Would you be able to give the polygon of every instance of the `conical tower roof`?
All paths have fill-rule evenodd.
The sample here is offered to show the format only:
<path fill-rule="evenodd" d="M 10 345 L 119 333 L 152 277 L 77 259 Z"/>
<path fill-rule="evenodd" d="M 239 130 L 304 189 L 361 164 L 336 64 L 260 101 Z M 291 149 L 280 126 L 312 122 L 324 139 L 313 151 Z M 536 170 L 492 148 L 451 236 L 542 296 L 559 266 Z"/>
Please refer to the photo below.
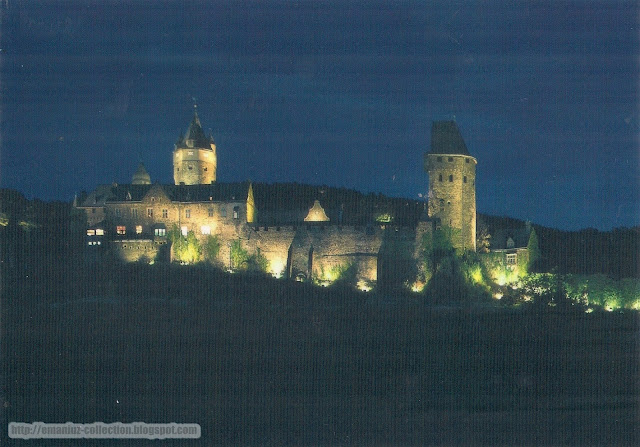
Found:
<path fill-rule="evenodd" d="M 430 153 L 435 154 L 470 155 L 470 154 L 462 137 L 455 121 L 438 121 L 433 122 L 431 136 L 431 148 Z"/>
<path fill-rule="evenodd" d="M 206 136 L 203 130 L 197 113 L 197 106 L 194 106 L 194 116 L 190 124 L 184 137 L 179 138 L 176 146 L 182 148 L 186 147 L 193 148 L 210 148 L 213 142 L 212 138 Z"/>

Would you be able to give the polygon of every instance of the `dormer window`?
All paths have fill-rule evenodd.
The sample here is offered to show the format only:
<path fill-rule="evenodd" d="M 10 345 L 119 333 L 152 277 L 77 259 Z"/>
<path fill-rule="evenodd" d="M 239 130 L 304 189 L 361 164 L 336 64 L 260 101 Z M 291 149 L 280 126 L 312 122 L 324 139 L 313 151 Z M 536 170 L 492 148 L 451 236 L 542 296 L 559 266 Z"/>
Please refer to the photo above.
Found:
<path fill-rule="evenodd" d="M 507 248 L 514 248 L 515 246 L 514 240 L 510 237 L 509 237 L 506 242 Z"/>

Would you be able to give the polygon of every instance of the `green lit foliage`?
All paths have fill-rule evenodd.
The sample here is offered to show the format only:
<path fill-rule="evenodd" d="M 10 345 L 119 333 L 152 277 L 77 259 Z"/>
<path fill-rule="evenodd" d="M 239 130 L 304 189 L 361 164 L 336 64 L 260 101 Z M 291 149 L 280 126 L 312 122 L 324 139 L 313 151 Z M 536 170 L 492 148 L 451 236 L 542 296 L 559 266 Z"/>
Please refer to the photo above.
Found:
<path fill-rule="evenodd" d="M 630 309 L 640 309 L 640 279 L 634 278 L 629 278 L 621 280 L 615 280 L 605 275 L 567 275 L 564 280 L 564 284 L 568 298 L 576 302 L 580 302 L 586 305 L 601 307 L 609 311 L 623 308 Z"/>
<path fill-rule="evenodd" d="M 202 244 L 202 250 L 205 260 L 210 263 L 215 263 L 220 250 L 221 245 L 219 240 L 217 236 L 213 235 L 207 235 Z"/>
<path fill-rule="evenodd" d="M 531 272 L 536 271 L 540 260 L 540 252 L 538 238 L 537 234 L 534 228 L 532 228 L 531 231 L 527 247 L 528 251 L 528 261 L 526 267 L 526 272 Z"/>
<path fill-rule="evenodd" d="M 375 217 L 375 221 L 379 223 L 391 223 L 393 220 L 393 216 L 389 213 L 378 213 Z"/>
<path fill-rule="evenodd" d="M 176 224 L 174 225 L 167 235 L 172 244 L 173 255 L 177 261 L 189 264 L 199 262 L 202 254 L 202 249 L 193 231 L 189 231 L 186 237 L 182 235 Z"/>
<path fill-rule="evenodd" d="M 315 279 L 317 284 L 328 285 L 336 283 L 355 283 L 357 269 L 355 264 L 351 262 L 347 262 L 332 266 L 326 269 L 321 265 L 319 276 Z"/>
<path fill-rule="evenodd" d="M 478 216 L 476 223 L 476 249 L 478 253 L 489 253 L 490 249 L 490 242 L 491 236 L 488 228 L 485 222 L 482 218 Z"/>
<path fill-rule="evenodd" d="M 247 271 L 256 271 L 267 272 L 269 267 L 269 262 L 259 250 L 254 254 L 250 254 L 242 245 L 242 243 L 239 239 L 232 242 L 230 250 L 231 250 L 231 257 L 232 267 L 234 270 Z"/>
<path fill-rule="evenodd" d="M 230 249 L 231 251 L 231 268 L 239 270 L 244 270 L 248 269 L 249 257 L 250 257 L 248 251 L 243 248 L 240 239 L 232 241 Z"/>
<path fill-rule="evenodd" d="M 269 262 L 265 256 L 261 252 L 260 248 L 258 248 L 256 253 L 250 256 L 248 262 L 248 266 L 249 270 L 253 270 L 262 272 L 266 273 L 269 269 Z"/>

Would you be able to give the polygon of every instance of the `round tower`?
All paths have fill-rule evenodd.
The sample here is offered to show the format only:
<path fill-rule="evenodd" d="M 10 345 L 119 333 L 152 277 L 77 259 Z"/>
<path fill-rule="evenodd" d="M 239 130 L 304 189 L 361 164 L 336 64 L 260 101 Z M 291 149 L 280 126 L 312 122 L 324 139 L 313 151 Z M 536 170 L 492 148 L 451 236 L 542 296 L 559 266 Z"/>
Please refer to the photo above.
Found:
<path fill-rule="evenodd" d="M 477 160 L 470 155 L 455 121 L 441 121 L 433 123 L 431 137 L 431 150 L 425 154 L 424 165 L 429 177 L 429 195 L 428 216 L 438 221 L 442 228 L 451 228 L 453 248 L 463 251 L 476 251 L 476 219 L 475 174 Z"/>
<path fill-rule="evenodd" d="M 183 185 L 206 184 L 215 183 L 217 166 L 216 147 L 211 136 L 207 137 L 202 129 L 197 112 L 197 106 L 194 106 L 194 117 L 187 131 L 186 135 L 180 137 L 174 146 L 173 156 L 174 178 L 175 185 L 185 184 Z"/>

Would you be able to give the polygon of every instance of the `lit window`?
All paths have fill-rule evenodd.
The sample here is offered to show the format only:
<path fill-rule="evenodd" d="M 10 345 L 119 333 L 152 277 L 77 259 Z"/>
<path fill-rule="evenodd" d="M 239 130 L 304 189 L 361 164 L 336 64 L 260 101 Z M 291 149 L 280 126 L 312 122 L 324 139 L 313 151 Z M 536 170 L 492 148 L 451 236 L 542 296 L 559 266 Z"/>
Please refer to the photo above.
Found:
<path fill-rule="evenodd" d="M 87 232 L 87 236 L 94 236 L 95 234 L 95 230 L 91 229 L 88 229 Z"/>
<path fill-rule="evenodd" d="M 235 206 L 233 209 L 233 217 L 234 219 L 238 219 L 239 217 L 239 206 Z"/>
<path fill-rule="evenodd" d="M 185 210 L 185 216 L 186 218 L 190 218 L 191 216 L 191 211 L 192 210 L 189 209 Z"/>
<path fill-rule="evenodd" d="M 119 235 L 124 235 L 126 232 L 126 227 L 124 226 L 117 226 L 116 229 L 116 233 Z"/>
<path fill-rule="evenodd" d="M 153 210 L 152 208 L 148 208 L 147 211 L 147 215 L 149 218 L 153 218 Z"/>
<path fill-rule="evenodd" d="M 449 175 L 449 182 L 453 182 L 453 175 Z"/>
<path fill-rule="evenodd" d="M 163 209 L 162 212 L 162 217 L 164 218 L 168 218 L 168 211 L 167 209 Z"/>
<path fill-rule="evenodd" d="M 157 236 L 161 237 L 166 236 L 166 229 L 164 228 L 156 228 L 155 231 L 155 236 Z"/>
<path fill-rule="evenodd" d="M 226 207 L 224 206 L 223 205 L 220 209 L 220 213 L 221 217 L 225 217 L 227 216 Z"/>
<path fill-rule="evenodd" d="M 210 226 L 204 225 L 205 226 L 201 226 L 201 233 L 204 235 L 209 235 L 211 234 L 211 230 Z"/>
<path fill-rule="evenodd" d="M 142 227 L 141 225 L 137 225 L 136 228 L 136 234 L 141 234 L 142 232 Z"/>
<path fill-rule="evenodd" d="M 181 229 L 181 234 L 186 237 L 188 234 L 188 227 L 186 226 L 182 226 Z"/>
<path fill-rule="evenodd" d="M 511 270 L 513 270 L 515 267 L 517 263 L 517 254 L 513 253 L 511 254 L 507 254 L 506 256 L 506 260 L 507 268 Z"/>
<path fill-rule="evenodd" d="M 214 215 L 214 210 L 211 206 L 208 210 L 208 217 L 213 217 Z"/>
<path fill-rule="evenodd" d="M 97 241 L 96 243 L 97 245 L 101 245 L 101 241 Z"/>
<path fill-rule="evenodd" d="M 95 232 L 96 236 L 103 236 L 104 234 L 104 229 L 96 229 Z"/>

